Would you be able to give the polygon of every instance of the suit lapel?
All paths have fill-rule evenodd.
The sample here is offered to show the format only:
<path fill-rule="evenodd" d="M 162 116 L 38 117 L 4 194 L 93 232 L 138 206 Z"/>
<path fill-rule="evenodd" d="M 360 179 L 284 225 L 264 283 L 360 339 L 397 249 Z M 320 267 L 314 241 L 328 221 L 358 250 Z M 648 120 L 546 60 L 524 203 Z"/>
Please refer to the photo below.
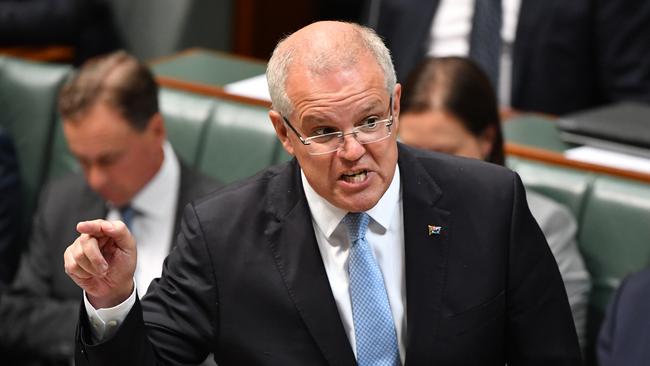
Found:
<path fill-rule="evenodd" d="M 449 245 L 450 219 L 451 213 L 435 206 L 442 193 L 440 189 L 420 163 L 404 148 L 400 145 L 399 160 L 401 178 L 404 220 L 406 295 L 407 299 L 407 329 L 406 363 L 429 364 L 433 362 L 433 346 L 436 332 L 439 327 Z M 436 227 L 441 230 L 437 233 Z"/>
<path fill-rule="evenodd" d="M 276 265 L 285 283 L 289 295 L 310 333 L 330 365 L 356 365 L 356 361 L 343 327 L 322 260 L 314 234 L 311 218 L 301 182 L 298 166 L 295 160 L 285 166 L 286 170 L 272 178 L 269 183 L 270 200 L 266 211 L 273 217 L 266 232 Z"/>
<path fill-rule="evenodd" d="M 192 201 L 192 186 L 193 180 L 199 178 L 194 176 L 193 172 L 185 164 L 185 163 L 178 158 L 180 168 L 179 172 L 180 176 L 180 181 L 175 213 L 174 220 L 174 231 L 172 245 L 175 245 L 177 235 L 180 230 L 180 224 L 185 206 Z"/>

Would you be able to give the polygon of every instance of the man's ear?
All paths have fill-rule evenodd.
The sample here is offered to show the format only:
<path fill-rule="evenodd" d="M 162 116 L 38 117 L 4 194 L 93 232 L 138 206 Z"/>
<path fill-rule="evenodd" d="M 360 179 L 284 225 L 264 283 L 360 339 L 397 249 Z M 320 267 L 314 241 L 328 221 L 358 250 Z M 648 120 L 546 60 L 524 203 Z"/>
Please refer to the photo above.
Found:
<path fill-rule="evenodd" d="M 479 149 L 483 160 L 487 160 L 495 142 L 496 132 L 496 126 L 488 126 L 481 134 L 478 139 Z"/>
<path fill-rule="evenodd" d="M 393 131 L 397 131 L 399 127 L 399 120 L 401 108 L 400 104 L 401 94 L 401 84 L 397 83 L 395 86 L 393 96 L 393 106 L 392 104 L 393 112 L 393 118 L 394 122 Z"/>
<path fill-rule="evenodd" d="M 147 127 L 147 131 L 149 131 L 155 139 L 160 141 L 162 143 L 166 138 L 166 130 L 163 118 L 160 112 L 156 112 L 150 119 Z"/>
<path fill-rule="evenodd" d="M 294 148 L 292 143 L 288 135 L 289 131 L 280 113 L 274 110 L 270 110 L 269 115 L 277 136 L 284 148 L 287 153 L 293 156 L 294 154 Z"/>

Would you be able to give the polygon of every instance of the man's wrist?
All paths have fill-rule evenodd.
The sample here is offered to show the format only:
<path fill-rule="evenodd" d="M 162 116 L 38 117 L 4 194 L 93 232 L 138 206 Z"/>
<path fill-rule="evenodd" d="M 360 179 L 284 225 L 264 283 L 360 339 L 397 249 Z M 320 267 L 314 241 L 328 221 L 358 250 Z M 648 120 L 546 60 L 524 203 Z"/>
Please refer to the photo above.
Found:
<path fill-rule="evenodd" d="M 94 343 L 103 341 L 111 337 L 117 330 L 127 316 L 129 312 L 136 302 L 136 289 L 135 282 L 132 291 L 129 297 L 124 301 L 113 307 L 107 308 L 95 308 L 90 302 L 86 293 L 84 291 L 84 304 L 91 328 L 91 336 Z"/>
<path fill-rule="evenodd" d="M 131 280 L 131 286 L 124 289 L 129 289 L 126 291 L 119 291 L 118 293 L 112 294 L 109 296 L 102 296 L 100 297 L 91 295 L 90 293 L 86 293 L 86 296 L 91 305 L 96 309 L 112 308 L 126 301 L 131 295 L 134 291 L 135 287 L 135 283 L 134 280 Z"/>

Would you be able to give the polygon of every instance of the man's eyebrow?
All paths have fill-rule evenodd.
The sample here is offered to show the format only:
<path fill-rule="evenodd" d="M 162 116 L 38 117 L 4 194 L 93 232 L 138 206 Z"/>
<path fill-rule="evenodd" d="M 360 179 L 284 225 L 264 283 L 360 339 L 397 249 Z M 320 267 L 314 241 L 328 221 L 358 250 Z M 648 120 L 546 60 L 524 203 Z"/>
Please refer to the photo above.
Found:
<path fill-rule="evenodd" d="M 386 112 L 386 106 L 378 102 L 376 103 L 372 102 L 365 104 L 358 109 L 351 118 L 364 118 L 369 115 L 376 114 L 380 114 Z M 301 119 L 303 123 L 308 123 L 312 124 L 325 123 L 333 121 L 333 119 L 328 117 L 325 113 L 314 112 L 316 113 L 306 115 Z"/>

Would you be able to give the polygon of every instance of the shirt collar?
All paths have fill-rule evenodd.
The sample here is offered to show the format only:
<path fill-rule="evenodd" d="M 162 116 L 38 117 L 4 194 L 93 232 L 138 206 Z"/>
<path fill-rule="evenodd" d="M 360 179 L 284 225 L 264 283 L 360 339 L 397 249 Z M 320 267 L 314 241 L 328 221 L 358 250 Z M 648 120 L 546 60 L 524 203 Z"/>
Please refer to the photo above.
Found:
<path fill-rule="evenodd" d="M 314 223 L 325 236 L 329 238 L 348 212 L 333 205 L 320 195 L 312 188 L 301 169 L 302 184 Z M 399 204 L 401 184 L 398 164 L 396 166 L 395 173 L 387 190 L 375 206 L 366 212 L 375 222 L 382 226 L 384 230 L 388 230 L 393 216 Z"/>
<path fill-rule="evenodd" d="M 165 141 L 163 145 L 163 150 L 164 158 L 160 168 L 150 181 L 135 195 L 131 201 L 131 207 L 140 213 L 150 216 L 155 216 L 165 210 L 167 210 L 165 203 L 168 197 L 173 197 L 169 193 L 177 191 L 180 183 L 180 164 L 169 142 Z"/>

